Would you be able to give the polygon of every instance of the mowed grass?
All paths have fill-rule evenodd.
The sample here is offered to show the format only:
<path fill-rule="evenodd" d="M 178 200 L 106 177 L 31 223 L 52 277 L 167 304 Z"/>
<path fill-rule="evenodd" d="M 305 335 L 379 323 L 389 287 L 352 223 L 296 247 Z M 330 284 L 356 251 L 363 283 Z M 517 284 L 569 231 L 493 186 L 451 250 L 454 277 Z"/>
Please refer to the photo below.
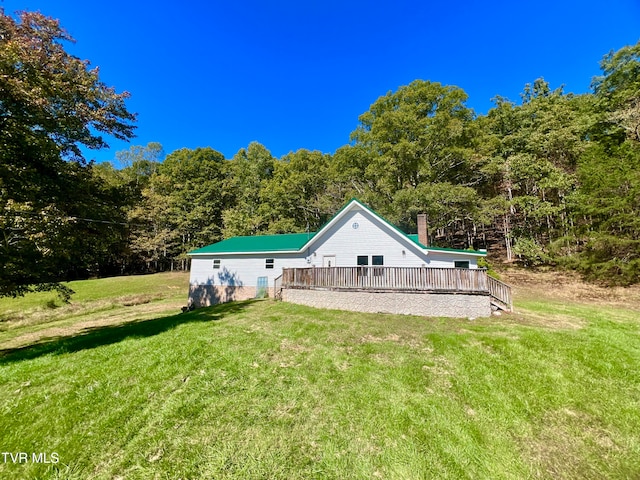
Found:
<path fill-rule="evenodd" d="M 70 323 L 66 335 L 49 336 L 40 322 L 39 338 L 31 344 L 15 346 L 21 328 L 29 330 L 28 320 L 0 348 L 0 451 L 29 453 L 29 463 L 15 464 L 0 457 L 0 478 L 112 479 L 243 478 L 321 479 L 522 478 L 640 478 L 640 311 L 636 305 L 600 306 L 592 302 L 560 301 L 537 294 L 516 300 L 516 314 L 472 321 L 326 311 L 266 300 L 238 302 L 176 315 L 174 306 L 160 313 L 139 311 L 140 317 L 75 331 Z M 58 464 L 33 464 L 31 454 L 58 454 Z M 153 303 L 128 307 L 114 302 L 108 313 L 127 315 L 131 308 L 150 308 Z M 104 292 L 99 279 L 92 288 Z M 186 279 L 179 297 L 186 297 Z M 61 316 L 55 322 L 74 321 Z M 116 289 L 114 298 L 125 295 Z"/>
<path fill-rule="evenodd" d="M 67 336 L 77 330 L 144 318 L 151 318 L 156 314 L 168 311 L 179 312 L 180 307 L 187 304 L 188 273 L 177 272 L 148 275 L 117 277 L 69 282 L 65 284 L 75 292 L 69 303 L 64 303 L 55 292 L 32 293 L 20 298 L 0 297 L 0 344 L 13 340 L 12 346 L 23 344 L 31 344 L 47 335 Z"/>

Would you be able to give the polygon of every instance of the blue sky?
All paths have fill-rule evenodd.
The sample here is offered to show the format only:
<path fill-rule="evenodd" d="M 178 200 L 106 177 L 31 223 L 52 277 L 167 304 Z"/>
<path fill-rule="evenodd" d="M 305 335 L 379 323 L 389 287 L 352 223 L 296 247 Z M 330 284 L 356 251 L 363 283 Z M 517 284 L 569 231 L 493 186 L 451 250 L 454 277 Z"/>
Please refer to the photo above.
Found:
<path fill-rule="evenodd" d="M 492 107 L 491 99 L 499 94 L 517 102 L 525 84 L 543 76 L 554 88 L 564 84 L 566 92 L 587 93 L 592 77 L 599 74 L 599 62 L 604 54 L 640 40 L 640 4 L 637 0 L 581 1 L 541 0 L 534 2 L 506 1 L 337 1 L 331 0 L 283 1 L 147 1 L 5 0 L 0 3 L 8 14 L 18 10 L 36 10 L 58 19 L 77 41 L 66 50 L 100 68 L 102 80 L 119 91 L 130 91 L 129 110 L 138 113 L 137 136 L 130 144 L 143 145 L 151 141 L 161 142 L 167 154 L 179 148 L 213 147 L 229 158 L 252 141 L 261 142 L 277 157 L 301 148 L 331 153 L 349 141 L 349 134 L 358 126 L 358 118 L 378 97 L 418 78 L 461 87 L 470 96 L 467 105 L 481 115 Z M 112 140 L 110 150 L 90 151 L 87 158 L 102 161 L 113 159 L 116 151 L 128 148 L 129 144 Z"/>

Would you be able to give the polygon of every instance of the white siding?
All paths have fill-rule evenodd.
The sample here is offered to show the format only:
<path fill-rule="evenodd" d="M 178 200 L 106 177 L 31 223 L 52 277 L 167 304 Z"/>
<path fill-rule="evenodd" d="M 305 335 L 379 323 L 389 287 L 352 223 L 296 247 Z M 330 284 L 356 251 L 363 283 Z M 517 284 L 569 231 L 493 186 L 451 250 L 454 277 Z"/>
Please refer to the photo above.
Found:
<path fill-rule="evenodd" d="M 455 260 L 468 260 L 471 268 L 477 268 L 476 256 L 452 253 L 431 251 L 427 254 L 412 241 L 404 236 L 367 210 L 355 206 L 344 214 L 334 225 L 320 236 L 315 238 L 310 247 L 309 253 L 312 266 L 323 266 L 323 256 L 335 255 L 335 266 L 357 266 L 357 256 L 362 255 L 369 256 L 369 266 L 373 255 L 384 255 L 384 266 L 426 267 L 437 268 L 453 268 Z M 354 223 L 358 225 L 357 229 L 352 228 Z"/>
<path fill-rule="evenodd" d="M 269 288 L 273 286 L 273 280 L 282 274 L 282 267 L 301 267 L 308 266 L 304 257 L 297 257 L 291 254 L 253 254 L 249 255 L 221 255 L 193 256 L 191 262 L 190 285 L 225 285 L 249 287 L 256 286 L 258 277 L 267 276 Z M 265 262 L 267 258 L 274 258 L 274 269 L 265 269 Z M 220 269 L 213 269 L 213 259 L 221 259 Z"/>
<path fill-rule="evenodd" d="M 455 265 L 455 261 L 469 261 L 469 268 L 473 269 L 477 268 L 477 256 L 467 255 L 460 253 L 456 254 L 454 253 L 430 251 L 429 256 L 431 263 L 427 266 L 434 267 L 453 268 Z"/>
<path fill-rule="evenodd" d="M 371 255 L 384 255 L 384 266 L 418 266 L 429 265 L 428 258 L 414 242 L 402 236 L 368 211 L 355 207 L 348 211 L 333 225 L 319 237 L 315 237 L 309 252 L 313 266 L 322 266 L 323 255 L 335 255 L 336 266 L 356 266 L 358 255 L 367 255 L 371 266 Z M 358 225 L 358 229 L 353 228 L 354 222 Z"/>

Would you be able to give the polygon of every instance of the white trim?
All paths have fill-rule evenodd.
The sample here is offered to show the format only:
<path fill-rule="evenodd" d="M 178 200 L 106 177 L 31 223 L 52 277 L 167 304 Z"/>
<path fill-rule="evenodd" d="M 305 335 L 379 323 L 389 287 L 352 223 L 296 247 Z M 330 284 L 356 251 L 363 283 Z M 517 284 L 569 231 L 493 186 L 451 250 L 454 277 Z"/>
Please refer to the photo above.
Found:
<path fill-rule="evenodd" d="M 427 252 L 438 253 L 465 255 L 477 256 L 478 257 L 483 257 L 487 255 L 485 251 L 480 253 L 476 251 L 467 251 L 449 250 L 445 249 L 443 250 L 439 250 L 427 248 L 428 249 L 422 249 Z"/>

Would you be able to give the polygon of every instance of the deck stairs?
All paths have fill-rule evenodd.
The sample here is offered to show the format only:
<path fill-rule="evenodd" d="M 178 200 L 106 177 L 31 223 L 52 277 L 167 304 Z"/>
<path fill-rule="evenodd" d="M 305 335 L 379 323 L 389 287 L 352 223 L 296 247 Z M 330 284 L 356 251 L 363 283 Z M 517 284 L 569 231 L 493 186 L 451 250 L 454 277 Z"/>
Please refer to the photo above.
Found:
<path fill-rule="evenodd" d="M 491 299 L 491 305 L 498 310 L 513 312 L 512 291 L 510 286 L 494 278 L 487 275 L 489 292 Z"/>

